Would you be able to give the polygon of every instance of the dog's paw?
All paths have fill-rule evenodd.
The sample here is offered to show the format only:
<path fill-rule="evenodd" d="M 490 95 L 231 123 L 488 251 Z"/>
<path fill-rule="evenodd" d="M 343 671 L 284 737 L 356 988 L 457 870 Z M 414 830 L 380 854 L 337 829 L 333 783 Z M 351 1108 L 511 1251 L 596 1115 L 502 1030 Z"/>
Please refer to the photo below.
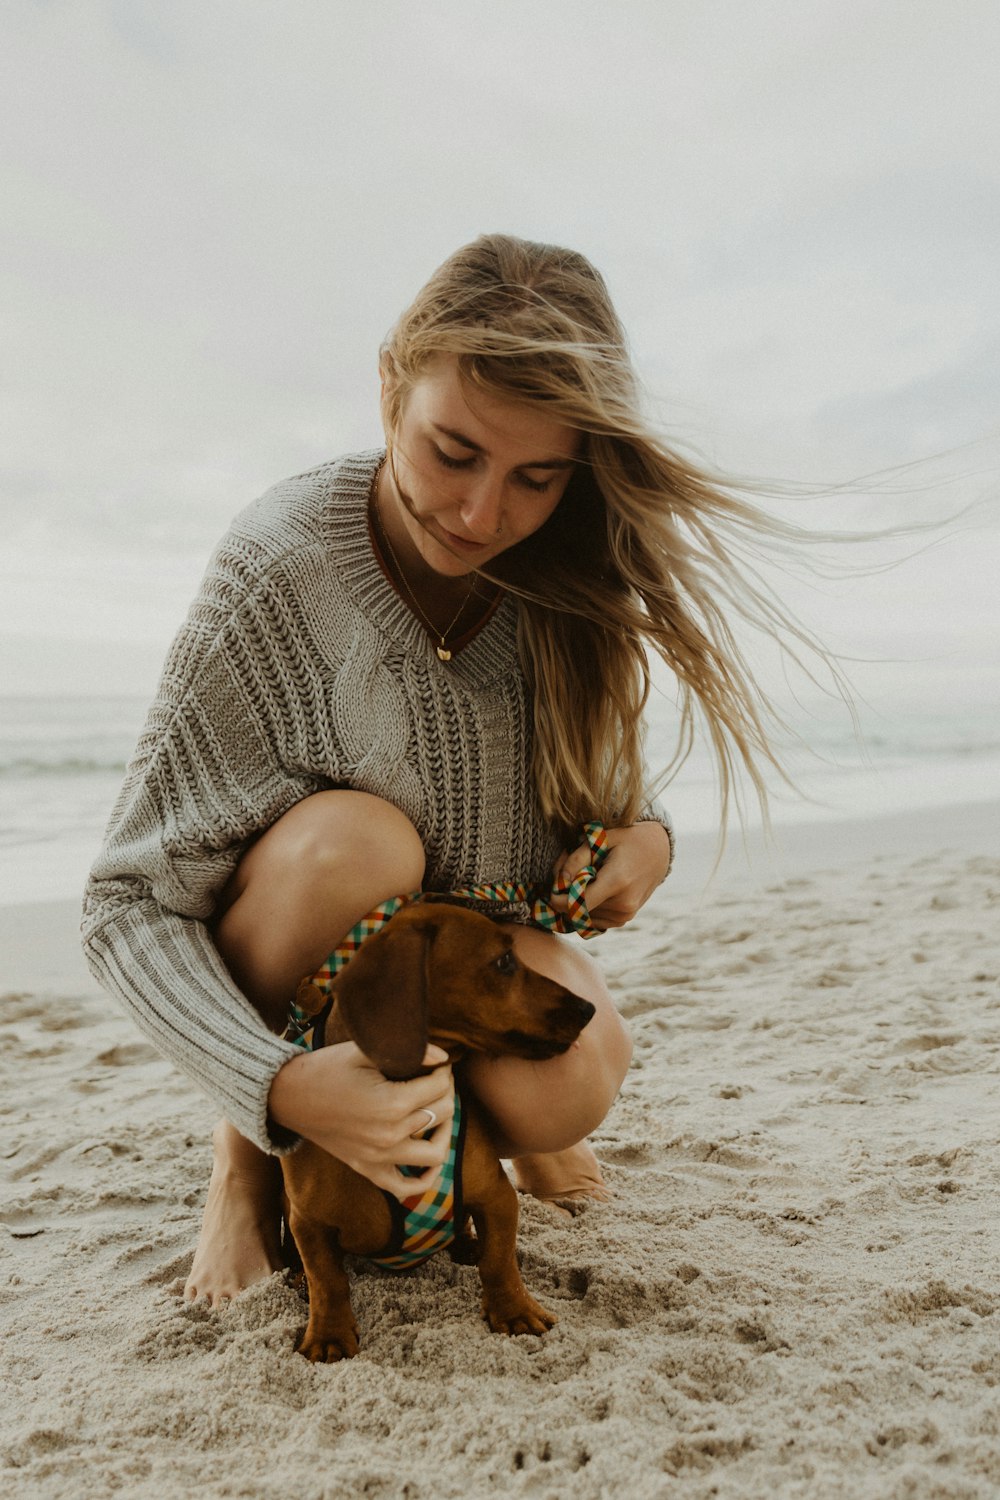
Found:
<path fill-rule="evenodd" d="M 297 1352 L 312 1363 L 331 1363 L 355 1357 L 359 1351 L 359 1340 L 356 1326 L 352 1325 L 343 1329 L 314 1331 L 308 1327 L 298 1348 Z"/>
<path fill-rule="evenodd" d="M 492 1305 L 484 1299 L 483 1310 L 492 1331 L 510 1336 L 527 1335 L 539 1336 L 550 1330 L 557 1323 L 557 1318 L 542 1307 L 526 1293 L 524 1299 L 514 1304 L 506 1303 L 501 1306 Z"/>

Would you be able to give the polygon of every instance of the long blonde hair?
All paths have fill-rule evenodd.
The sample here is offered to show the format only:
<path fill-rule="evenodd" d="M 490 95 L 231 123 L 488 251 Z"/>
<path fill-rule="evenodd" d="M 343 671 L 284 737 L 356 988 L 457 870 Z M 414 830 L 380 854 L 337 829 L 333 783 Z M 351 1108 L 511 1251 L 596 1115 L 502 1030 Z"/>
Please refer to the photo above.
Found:
<path fill-rule="evenodd" d="M 618 826 L 635 821 L 650 793 L 645 781 L 641 716 L 651 688 L 647 646 L 665 661 L 678 681 L 679 734 L 675 752 L 660 781 L 674 771 L 692 749 L 699 711 L 715 754 L 724 816 L 742 764 L 766 811 L 765 766 L 783 771 L 772 744 L 779 717 L 749 667 L 732 628 L 736 617 L 764 632 L 801 666 L 800 652 L 815 653 L 840 682 L 836 663 L 780 602 L 756 571 L 755 544 L 766 538 L 780 546 L 808 534 L 763 512 L 734 487 L 678 456 L 644 416 L 625 337 L 602 277 L 584 256 L 567 249 L 498 234 L 482 236 L 444 261 L 396 324 L 381 348 L 386 430 L 394 432 L 406 394 L 434 358 L 454 354 L 469 385 L 517 402 L 544 402 L 548 414 L 585 435 L 579 462 L 558 508 L 539 531 L 499 556 L 484 574 L 521 596 L 518 651 L 534 698 L 534 781 L 545 814 L 568 831 L 594 816 Z"/>

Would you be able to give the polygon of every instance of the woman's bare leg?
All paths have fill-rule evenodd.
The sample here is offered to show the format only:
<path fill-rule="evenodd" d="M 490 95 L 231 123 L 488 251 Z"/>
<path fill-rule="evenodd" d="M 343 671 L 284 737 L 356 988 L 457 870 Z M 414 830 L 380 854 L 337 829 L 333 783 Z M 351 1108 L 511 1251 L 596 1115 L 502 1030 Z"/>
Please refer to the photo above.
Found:
<path fill-rule="evenodd" d="M 301 978 L 316 971 L 330 951 L 363 915 L 391 896 L 421 888 L 425 858 L 417 834 L 405 816 L 388 803 L 362 793 L 332 790 L 304 799 L 269 829 L 243 856 L 220 899 L 214 926 L 215 943 L 238 985 L 275 1026 L 286 1013 Z M 214 1163 L 202 1226 L 185 1294 L 188 1299 L 203 1297 L 214 1305 L 279 1269 L 280 1166 L 224 1121 L 213 1132 Z"/>
<path fill-rule="evenodd" d="M 516 1184 L 522 1190 L 544 1200 L 586 1196 L 604 1199 L 608 1196 L 597 1160 L 585 1137 L 600 1124 L 612 1106 L 629 1065 L 633 1046 L 627 1028 L 616 1010 L 598 966 L 581 949 L 580 938 L 560 938 L 534 928 L 510 927 L 518 955 L 527 966 L 548 976 L 596 1006 L 596 1014 L 566 1054 L 539 1064 L 516 1058 L 472 1058 L 468 1065 L 470 1084 L 493 1119 L 498 1153 L 512 1159 Z"/>
<path fill-rule="evenodd" d="M 189 1301 L 202 1296 L 215 1305 L 279 1269 L 283 1263 L 280 1244 L 280 1214 L 281 1170 L 275 1158 L 267 1156 L 242 1136 L 227 1120 L 220 1121 L 213 1132 L 213 1166 L 200 1234 L 189 1276 L 184 1291 Z"/>

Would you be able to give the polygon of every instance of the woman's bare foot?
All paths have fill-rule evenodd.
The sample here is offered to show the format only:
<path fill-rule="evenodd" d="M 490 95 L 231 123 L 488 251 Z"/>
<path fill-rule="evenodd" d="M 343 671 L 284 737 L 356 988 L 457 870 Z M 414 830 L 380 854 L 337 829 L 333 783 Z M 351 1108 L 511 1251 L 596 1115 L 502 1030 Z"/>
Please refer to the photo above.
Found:
<path fill-rule="evenodd" d="M 204 1299 L 214 1307 L 283 1267 L 280 1245 L 280 1168 L 277 1162 L 257 1149 L 224 1120 L 213 1131 L 214 1162 L 200 1234 L 184 1295 L 186 1300 Z"/>
<path fill-rule="evenodd" d="M 556 1152 L 518 1156 L 512 1163 L 515 1186 L 518 1190 L 529 1194 L 570 1217 L 568 1211 L 561 1208 L 559 1199 L 588 1199 L 609 1202 L 611 1194 L 605 1183 L 595 1154 L 586 1140 Z"/>

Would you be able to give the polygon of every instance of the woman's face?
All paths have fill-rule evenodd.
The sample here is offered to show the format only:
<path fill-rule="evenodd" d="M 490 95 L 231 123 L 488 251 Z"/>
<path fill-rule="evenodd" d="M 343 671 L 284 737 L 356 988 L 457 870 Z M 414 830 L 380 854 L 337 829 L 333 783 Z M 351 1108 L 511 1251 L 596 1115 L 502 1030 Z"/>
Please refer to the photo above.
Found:
<path fill-rule="evenodd" d="M 461 378 L 456 356 L 443 356 L 432 363 L 405 396 L 395 432 L 391 436 L 395 485 L 404 500 L 395 519 L 425 563 L 438 574 L 457 578 L 480 567 L 539 529 L 555 510 L 569 482 L 580 447 L 581 434 L 546 414 L 542 404 L 518 403 L 468 386 Z"/>

